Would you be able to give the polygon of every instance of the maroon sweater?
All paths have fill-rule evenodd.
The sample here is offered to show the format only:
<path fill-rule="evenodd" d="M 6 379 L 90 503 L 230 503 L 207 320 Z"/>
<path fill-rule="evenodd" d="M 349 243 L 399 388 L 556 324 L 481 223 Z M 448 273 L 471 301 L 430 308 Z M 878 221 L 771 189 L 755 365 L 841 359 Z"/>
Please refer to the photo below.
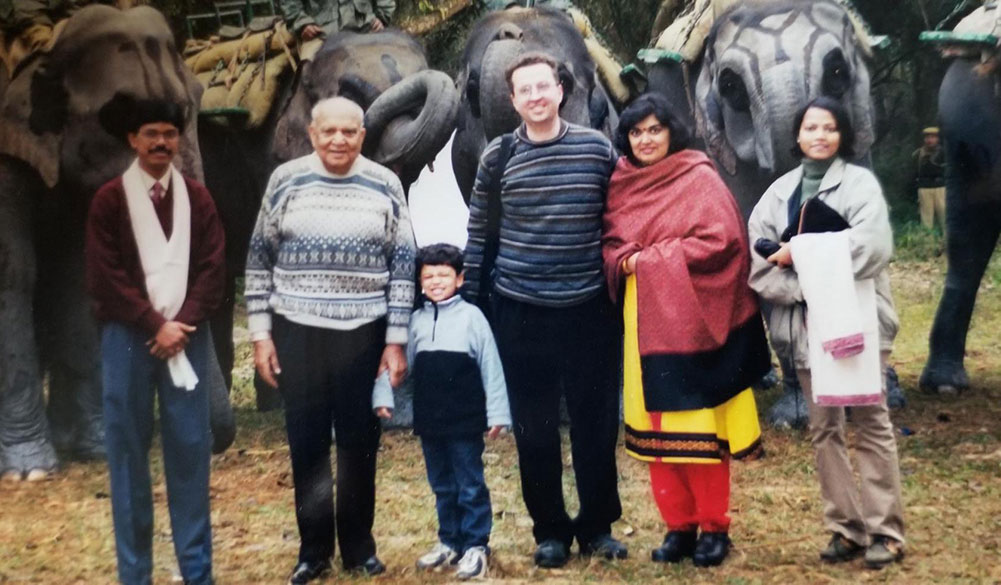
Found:
<path fill-rule="evenodd" d="M 114 321 L 136 326 L 152 337 L 167 320 L 151 306 L 145 287 L 145 277 L 133 231 L 121 177 L 117 177 L 101 187 L 93 197 L 87 222 L 85 258 L 87 287 L 92 298 L 95 314 L 99 322 Z M 186 297 L 175 320 L 192 326 L 204 321 L 221 302 L 224 292 L 224 233 L 213 201 L 205 186 L 184 176 L 191 207 L 191 235 L 189 268 Z"/>

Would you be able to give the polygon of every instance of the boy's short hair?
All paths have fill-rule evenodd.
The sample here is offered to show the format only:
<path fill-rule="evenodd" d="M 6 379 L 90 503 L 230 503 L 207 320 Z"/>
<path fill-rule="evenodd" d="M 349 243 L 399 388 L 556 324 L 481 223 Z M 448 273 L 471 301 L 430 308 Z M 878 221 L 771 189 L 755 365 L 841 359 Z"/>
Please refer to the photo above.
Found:
<path fill-rule="evenodd" d="M 420 248 L 417 253 L 416 262 L 416 267 L 418 278 L 423 267 L 427 265 L 431 266 L 442 265 L 446 265 L 450 266 L 455 270 L 456 274 L 461 274 L 463 270 L 463 251 L 453 245 L 445 243 L 439 243 Z"/>

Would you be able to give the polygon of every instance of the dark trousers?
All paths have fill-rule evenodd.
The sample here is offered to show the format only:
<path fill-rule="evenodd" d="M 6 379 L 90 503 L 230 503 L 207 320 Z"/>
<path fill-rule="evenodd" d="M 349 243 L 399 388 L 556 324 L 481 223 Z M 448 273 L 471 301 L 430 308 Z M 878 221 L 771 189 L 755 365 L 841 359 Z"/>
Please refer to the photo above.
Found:
<path fill-rule="evenodd" d="M 173 386 L 165 361 L 150 355 L 146 342 L 149 336 L 136 328 L 113 322 L 105 324 L 102 333 L 103 400 L 105 434 L 111 489 L 112 511 L 120 582 L 127 585 L 144 585 L 152 583 L 153 505 L 148 457 L 154 428 L 154 396 L 158 397 L 168 506 L 175 552 L 181 573 L 186 582 L 201 584 L 211 582 L 212 549 L 209 499 L 210 435 L 207 362 L 210 342 L 207 323 L 200 324 L 197 331 L 191 334 L 185 353 L 199 379 L 195 389 L 190 391 Z"/>
<path fill-rule="evenodd" d="M 282 372 L 278 380 L 285 407 L 286 424 L 292 464 L 297 521 L 301 540 L 299 561 L 316 562 L 332 558 L 336 531 L 345 568 L 357 567 L 376 553 L 376 547 L 371 531 L 374 518 L 376 457 L 381 428 L 372 410 L 371 398 L 374 380 L 385 344 L 385 319 L 348 331 L 339 331 L 299 325 L 275 316 L 273 335 Z M 336 433 L 337 489 L 335 522 L 332 473 L 330 459 L 332 426 Z"/>
<path fill-rule="evenodd" d="M 439 540 L 461 554 L 469 548 L 476 546 L 487 547 L 492 526 L 491 507 L 489 492 L 485 483 L 482 456 L 484 449 L 483 435 L 475 435 L 453 438 L 421 438 L 429 482 L 436 497 L 436 507 L 439 525 Z"/>
<path fill-rule="evenodd" d="M 605 295 L 569 308 L 549 308 L 518 302 L 498 295 L 495 302 L 495 332 L 507 384 L 520 466 L 523 497 L 534 524 L 533 532 L 536 542 L 551 539 L 561 540 L 569 546 L 575 535 L 580 542 L 610 532 L 610 524 L 621 516 L 621 507 L 617 489 L 615 450 L 618 428 L 619 376 L 621 356 L 621 320 Z M 580 507 L 576 520 L 571 521 L 565 507 L 562 488 L 562 459 L 559 429 L 561 393 L 565 396 L 570 422 L 571 449 Z"/>

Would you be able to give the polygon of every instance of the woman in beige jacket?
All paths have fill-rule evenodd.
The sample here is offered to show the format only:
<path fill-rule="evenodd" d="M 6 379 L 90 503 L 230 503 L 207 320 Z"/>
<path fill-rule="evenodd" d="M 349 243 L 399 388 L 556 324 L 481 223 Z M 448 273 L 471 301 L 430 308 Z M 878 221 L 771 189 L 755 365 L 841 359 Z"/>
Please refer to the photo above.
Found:
<path fill-rule="evenodd" d="M 809 410 L 811 440 L 814 447 L 824 507 L 825 528 L 833 534 L 828 545 L 819 555 L 826 562 L 847 561 L 864 554 L 867 566 L 878 568 L 902 559 L 904 541 L 900 481 L 896 444 L 885 399 L 874 405 L 852 407 L 851 419 L 856 428 L 857 469 L 862 483 L 856 487 L 846 444 L 844 408 L 817 406 L 812 399 L 805 317 L 806 306 L 788 244 L 788 226 L 797 221 L 801 206 L 814 197 L 832 210 L 848 225 L 853 274 L 856 280 L 875 279 L 880 338 L 881 360 L 884 369 L 899 325 L 890 293 L 888 263 L 892 254 L 892 236 L 887 207 L 878 181 L 870 170 L 849 163 L 854 135 L 847 113 L 839 102 L 822 96 L 809 103 L 796 117 L 796 154 L 803 157 L 803 163 L 774 182 L 756 205 L 749 219 L 749 240 L 758 250 L 767 248 L 756 242 L 773 242 L 770 254 L 753 253 L 749 285 L 759 294 L 773 347 L 780 356 L 794 362 Z"/>

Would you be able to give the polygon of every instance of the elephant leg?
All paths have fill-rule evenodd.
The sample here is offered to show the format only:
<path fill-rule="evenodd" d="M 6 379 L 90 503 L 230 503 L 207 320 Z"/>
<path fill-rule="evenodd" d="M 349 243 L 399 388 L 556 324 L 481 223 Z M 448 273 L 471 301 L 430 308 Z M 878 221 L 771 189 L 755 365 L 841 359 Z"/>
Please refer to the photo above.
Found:
<path fill-rule="evenodd" d="M 223 303 L 211 318 L 211 325 L 214 350 L 227 393 L 232 387 L 232 372 L 235 360 L 235 351 L 233 337 L 235 297 L 235 275 L 227 275 L 226 286 Z"/>
<path fill-rule="evenodd" d="M 995 208 L 987 206 L 965 207 L 958 197 L 950 195 L 947 210 L 947 249 L 948 267 L 943 294 L 936 314 L 929 341 L 929 357 L 918 384 L 923 390 L 945 394 L 954 394 L 969 386 L 969 379 L 963 364 L 968 330 L 980 282 L 998 239 L 1000 224 Z"/>
<path fill-rule="evenodd" d="M 235 440 L 236 427 L 234 415 L 229 395 L 229 387 L 224 378 L 225 370 L 220 368 L 220 364 L 213 344 L 209 344 L 209 358 L 207 362 L 209 402 L 210 412 L 210 427 L 212 435 L 212 453 L 217 454 L 224 452 Z M 210 334 L 215 330 L 210 326 Z"/>
<path fill-rule="evenodd" d="M 31 203 L 35 195 L 25 192 L 22 184 L 0 159 L 0 327 L 4 332 L 0 337 L 0 472 L 4 477 L 19 478 L 25 475 L 33 476 L 56 469 L 58 462 L 50 437 L 44 410 L 43 391 L 33 320 L 33 292 L 36 278 L 35 251 L 32 244 Z"/>
<path fill-rule="evenodd" d="M 807 408 L 797 376 L 795 368 L 788 359 L 780 359 L 780 365 L 782 370 L 783 388 L 782 394 L 769 411 L 767 417 L 768 424 L 775 428 L 806 428 L 809 418 Z"/>
<path fill-rule="evenodd" d="M 49 374 L 49 398 L 47 412 L 55 446 L 61 451 L 81 460 L 102 459 L 106 458 L 102 412 L 102 385 L 100 363 L 98 326 L 91 313 L 88 298 L 85 290 L 82 248 L 75 248 L 40 254 L 41 268 L 36 303 L 39 308 L 36 316 L 44 361 Z"/>

